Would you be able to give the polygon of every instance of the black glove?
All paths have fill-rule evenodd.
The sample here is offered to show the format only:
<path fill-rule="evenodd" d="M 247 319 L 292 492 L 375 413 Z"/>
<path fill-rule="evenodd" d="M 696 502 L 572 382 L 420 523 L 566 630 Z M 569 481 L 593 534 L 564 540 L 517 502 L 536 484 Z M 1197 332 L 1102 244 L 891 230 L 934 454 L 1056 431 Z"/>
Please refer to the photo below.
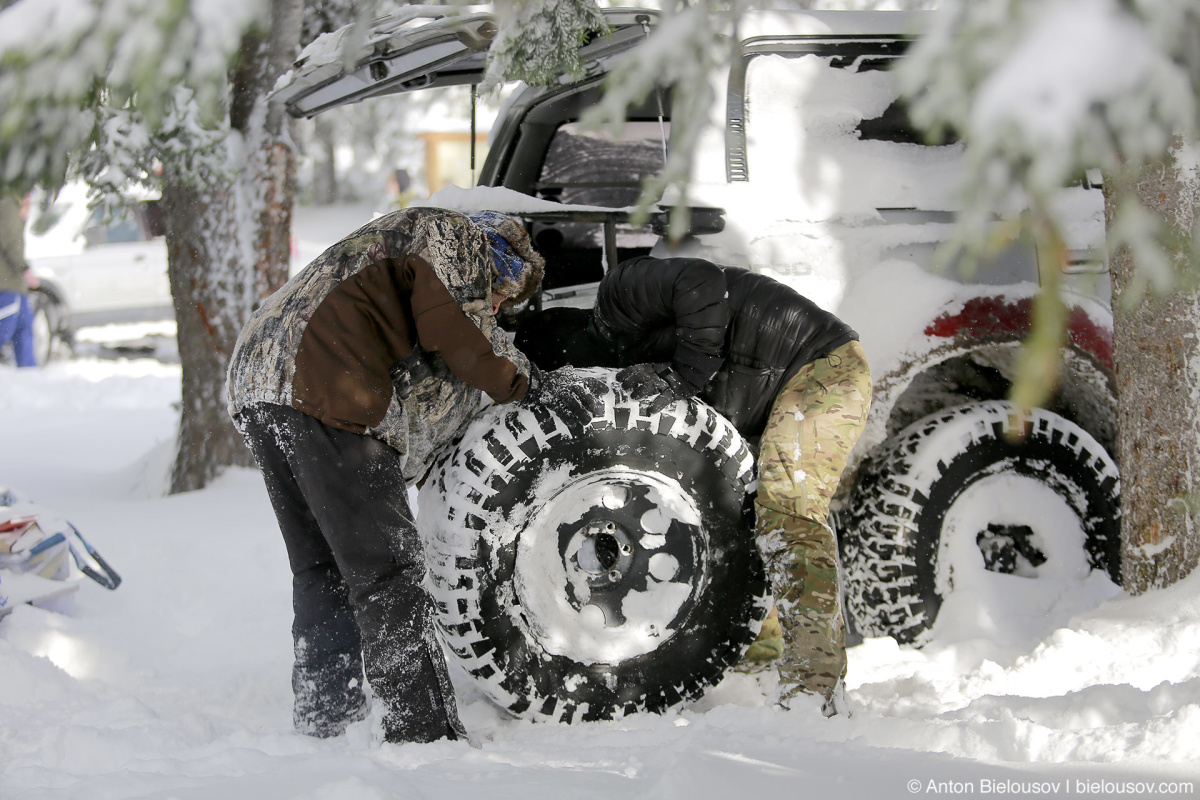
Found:
<path fill-rule="evenodd" d="M 607 383 L 597 378 L 580 375 L 574 368 L 564 367 L 550 372 L 542 371 L 531 363 L 530 387 L 522 402 L 527 405 L 539 405 L 549 408 L 577 427 L 586 427 L 603 408 L 602 396 L 608 391 Z"/>
<path fill-rule="evenodd" d="M 616 378 L 620 386 L 629 393 L 631 399 L 642 401 L 643 412 L 650 414 L 657 414 L 675 401 L 691 397 L 694 393 L 672 367 L 668 364 L 646 364 L 634 365 L 621 370 L 617 373 Z"/>
<path fill-rule="evenodd" d="M 395 396 L 400 401 L 406 400 L 412 392 L 414 386 L 429 378 L 433 375 L 433 371 L 427 358 L 420 346 L 415 346 L 409 356 L 400 361 L 389 366 L 389 372 Z"/>

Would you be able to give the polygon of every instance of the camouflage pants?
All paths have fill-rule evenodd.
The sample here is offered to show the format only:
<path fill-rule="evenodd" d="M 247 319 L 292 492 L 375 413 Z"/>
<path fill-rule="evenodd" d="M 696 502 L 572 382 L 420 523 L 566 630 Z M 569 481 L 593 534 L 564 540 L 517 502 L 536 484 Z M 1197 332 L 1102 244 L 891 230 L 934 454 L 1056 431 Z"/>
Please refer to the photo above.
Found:
<path fill-rule="evenodd" d="M 872 388 L 868 362 L 858 341 L 852 341 L 802 368 L 776 398 L 760 445 L 758 494 L 756 498 L 757 538 L 766 566 L 778 614 L 781 643 L 770 642 L 773 624 L 764 624 L 764 634 L 747 655 L 748 659 L 777 657 L 783 700 L 801 691 L 828 698 L 845 673 L 846 663 L 843 620 L 839 601 L 838 554 L 835 537 L 827 522 L 830 502 L 838 486 L 849 455 L 867 420 Z"/>

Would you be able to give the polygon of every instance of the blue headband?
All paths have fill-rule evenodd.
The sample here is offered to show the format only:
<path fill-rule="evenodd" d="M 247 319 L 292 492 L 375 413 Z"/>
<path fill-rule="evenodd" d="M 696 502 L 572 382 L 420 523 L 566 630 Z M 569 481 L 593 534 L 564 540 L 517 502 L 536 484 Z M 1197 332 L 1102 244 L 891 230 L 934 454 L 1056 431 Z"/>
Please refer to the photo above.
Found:
<path fill-rule="evenodd" d="M 520 280 L 521 274 L 525 267 L 525 262 L 499 230 L 500 226 L 505 222 L 511 222 L 511 218 L 493 211 L 484 211 L 468 215 L 469 219 L 483 230 L 487 239 L 494 267 L 502 282 L 515 282 Z"/>

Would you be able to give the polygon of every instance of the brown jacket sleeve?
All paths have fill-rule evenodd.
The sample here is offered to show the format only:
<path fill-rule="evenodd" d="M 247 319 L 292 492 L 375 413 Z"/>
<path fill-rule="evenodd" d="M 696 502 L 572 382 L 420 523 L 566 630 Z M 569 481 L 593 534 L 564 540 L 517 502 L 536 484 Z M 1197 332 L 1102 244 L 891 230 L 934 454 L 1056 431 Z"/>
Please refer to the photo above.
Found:
<path fill-rule="evenodd" d="M 419 257 L 409 255 L 409 265 L 413 272 L 412 307 L 418 342 L 425 350 L 439 352 L 452 373 L 472 386 L 486 392 L 495 403 L 507 403 L 522 400 L 528 391 L 528 379 L 518 372 L 516 365 L 494 352 L 489 341 L 464 312 L 427 262 Z"/>

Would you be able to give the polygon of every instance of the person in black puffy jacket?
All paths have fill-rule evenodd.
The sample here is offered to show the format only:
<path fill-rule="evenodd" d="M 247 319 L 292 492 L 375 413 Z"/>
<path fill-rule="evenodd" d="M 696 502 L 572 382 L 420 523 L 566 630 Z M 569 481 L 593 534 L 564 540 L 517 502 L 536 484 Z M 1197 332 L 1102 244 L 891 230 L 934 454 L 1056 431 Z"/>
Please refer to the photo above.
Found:
<path fill-rule="evenodd" d="M 783 642 L 770 619 L 746 659 L 763 660 L 777 655 L 781 682 L 778 703 L 786 708 L 804 694 L 822 697 L 826 715 L 838 712 L 846 663 L 835 536 L 827 523 L 829 504 L 868 415 L 872 387 L 869 365 L 854 330 L 780 281 L 737 267 L 721 267 L 701 259 L 639 257 L 622 262 L 601 280 L 594 309 L 557 308 L 539 312 L 521 324 L 515 345 L 542 369 L 595 366 L 618 367 L 618 383 L 651 414 L 684 397 L 698 396 L 721 413 L 758 449 L 759 485 L 756 501 L 756 533 L 774 593 Z"/>

